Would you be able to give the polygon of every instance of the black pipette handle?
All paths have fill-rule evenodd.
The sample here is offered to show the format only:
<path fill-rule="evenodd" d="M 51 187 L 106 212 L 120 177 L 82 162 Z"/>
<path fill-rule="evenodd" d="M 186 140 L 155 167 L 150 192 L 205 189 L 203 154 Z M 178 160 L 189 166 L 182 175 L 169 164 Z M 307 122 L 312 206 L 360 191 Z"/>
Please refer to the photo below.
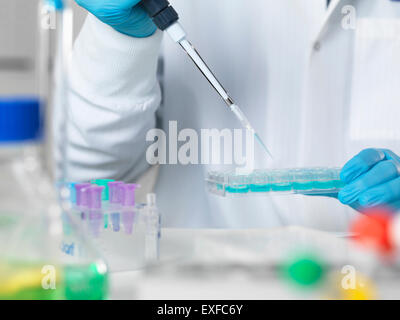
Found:
<path fill-rule="evenodd" d="M 179 18 L 178 14 L 170 4 L 168 0 L 142 0 L 142 4 L 144 8 L 158 28 L 163 31 L 173 24 L 178 21 Z"/>

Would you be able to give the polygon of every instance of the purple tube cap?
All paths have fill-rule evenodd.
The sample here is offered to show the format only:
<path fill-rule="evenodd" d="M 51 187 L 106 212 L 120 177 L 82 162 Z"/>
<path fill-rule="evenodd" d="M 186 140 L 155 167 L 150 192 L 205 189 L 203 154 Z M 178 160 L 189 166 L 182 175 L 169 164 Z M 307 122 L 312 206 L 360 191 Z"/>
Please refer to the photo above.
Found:
<path fill-rule="evenodd" d="M 92 186 L 84 190 L 87 194 L 88 200 L 88 207 L 91 209 L 101 209 L 102 207 L 102 193 L 105 187 L 92 185 Z"/>
<path fill-rule="evenodd" d="M 89 183 L 81 183 L 75 185 L 76 195 L 76 202 L 77 206 L 87 206 L 88 204 L 87 193 L 85 192 L 87 188 L 88 188 L 92 185 Z"/>
<path fill-rule="evenodd" d="M 118 187 L 118 188 L 120 195 L 120 200 L 122 205 L 125 206 L 135 206 L 135 190 L 141 187 L 137 184 L 123 184 Z"/>
<path fill-rule="evenodd" d="M 108 183 L 109 191 L 109 199 L 110 203 L 116 204 L 120 203 L 120 197 L 119 186 L 123 185 L 124 183 L 120 181 L 114 181 Z"/>

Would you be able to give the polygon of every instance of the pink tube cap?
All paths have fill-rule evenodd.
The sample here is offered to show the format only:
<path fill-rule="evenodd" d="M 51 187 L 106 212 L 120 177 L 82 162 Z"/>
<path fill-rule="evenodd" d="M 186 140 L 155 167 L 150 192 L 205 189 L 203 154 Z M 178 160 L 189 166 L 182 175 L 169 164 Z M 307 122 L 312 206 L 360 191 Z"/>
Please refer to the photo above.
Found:
<path fill-rule="evenodd" d="M 88 207 L 91 209 L 101 209 L 102 207 L 102 194 L 104 187 L 92 185 L 92 186 L 86 189 L 85 190 L 88 196 Z"/>
<path fill-rule="evenodd" d="M 75 185 L 76 195 L 76 202 L 77 206 L 87 206 L 88 204 L 87 193 L 85 192 L 87 188 L 88 188 L 92 185 L 89 183 L 80 183 L 82 184 L 77 184 Z"/>
<path fill-rule="evenodd" d="M 119 186 L 123 185 L 124 183 L 120 181 L 114 181 L 108 183 L 109 191 L 109 199 L 110 203 L 117 204 L 121 203 L 120 202 L 120 197 Z"/>
<path fill-rule="evenodd" d="M 141 185 L 133 184 L 123 184 L 118 187 L 118 188 L 120 195 L 121 204 L 124 206 L 134 206 L 135 204 L 135 190 L 141 187 L 139 186 Z"/>

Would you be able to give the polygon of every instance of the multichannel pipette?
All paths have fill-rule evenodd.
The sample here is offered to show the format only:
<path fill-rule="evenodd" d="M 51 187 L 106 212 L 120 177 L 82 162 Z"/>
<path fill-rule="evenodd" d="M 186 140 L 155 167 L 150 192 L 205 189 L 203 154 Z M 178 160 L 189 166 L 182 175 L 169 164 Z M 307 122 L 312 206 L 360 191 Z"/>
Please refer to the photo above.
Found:
<path fill-rule="evenodd" d="M 254 133 L 256 139 L 267 153 L 272 157 L 272 156 L 268 149 L 254 129 L 247 118 L 239 107 L 235 103 L 207 65 L 193 46 L 187 39 L 186 33 L 178 21 L 179 17 L 177 13 L 167 0 L 142 0 L 142 5 L 153 21 L 158 28 L 163 31 L 166 31 L 172 39 L 182 47 L 209 82 L 222 98 L 244 128 Z"/>

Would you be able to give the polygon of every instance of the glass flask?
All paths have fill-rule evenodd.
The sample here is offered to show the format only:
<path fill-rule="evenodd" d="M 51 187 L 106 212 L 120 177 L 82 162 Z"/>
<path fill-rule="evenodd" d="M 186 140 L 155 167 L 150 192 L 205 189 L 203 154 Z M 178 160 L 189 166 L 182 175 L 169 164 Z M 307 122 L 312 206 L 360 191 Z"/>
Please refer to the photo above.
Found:
<path fill-rule="evenodd" d="M 41 133 L 40 126 L 39 99 L 15 98 L 0 98 L 0 268 L 0 299 L 103 299 L 107 297 L 108 286 L 107 267 L 96 251 L 84 236 L 78 225 L 59 204 L 56 190 L 41 164 L 39 155 Z"/>
<path fill-rule="evenodd" d="M 52 89 L 48 75 L 51 54 L 50 35 L 51 24 L 46 29 L 40 23 L 37 53 L 40 58 L 35 60 L 36 84 L 32 90 L 22 90 L 16 93 L 4 91 L 0 97 L 0 299 L 33 299 L 37 300 L 48 299 L 106 299 L 108 294 L 108 267 L 82 231 L 79 224 L 69 214 L 64 200 L 69 196 L 63 188 L 58 192 L 45 165 L 45 140 L 47 108 L 53 92 L 62 100 L 60 91 L 65 89 L 66 81 L 58 86 L 58 92 Z M 62 7 L 49 6 L 50 1 L 39 2 L 39 17 L 42 17 L 43 10 L 58 10 L 57 17 L 61 14 Z M 55 67 L 56 77 L 66 78 L 62 68 Z"/>

